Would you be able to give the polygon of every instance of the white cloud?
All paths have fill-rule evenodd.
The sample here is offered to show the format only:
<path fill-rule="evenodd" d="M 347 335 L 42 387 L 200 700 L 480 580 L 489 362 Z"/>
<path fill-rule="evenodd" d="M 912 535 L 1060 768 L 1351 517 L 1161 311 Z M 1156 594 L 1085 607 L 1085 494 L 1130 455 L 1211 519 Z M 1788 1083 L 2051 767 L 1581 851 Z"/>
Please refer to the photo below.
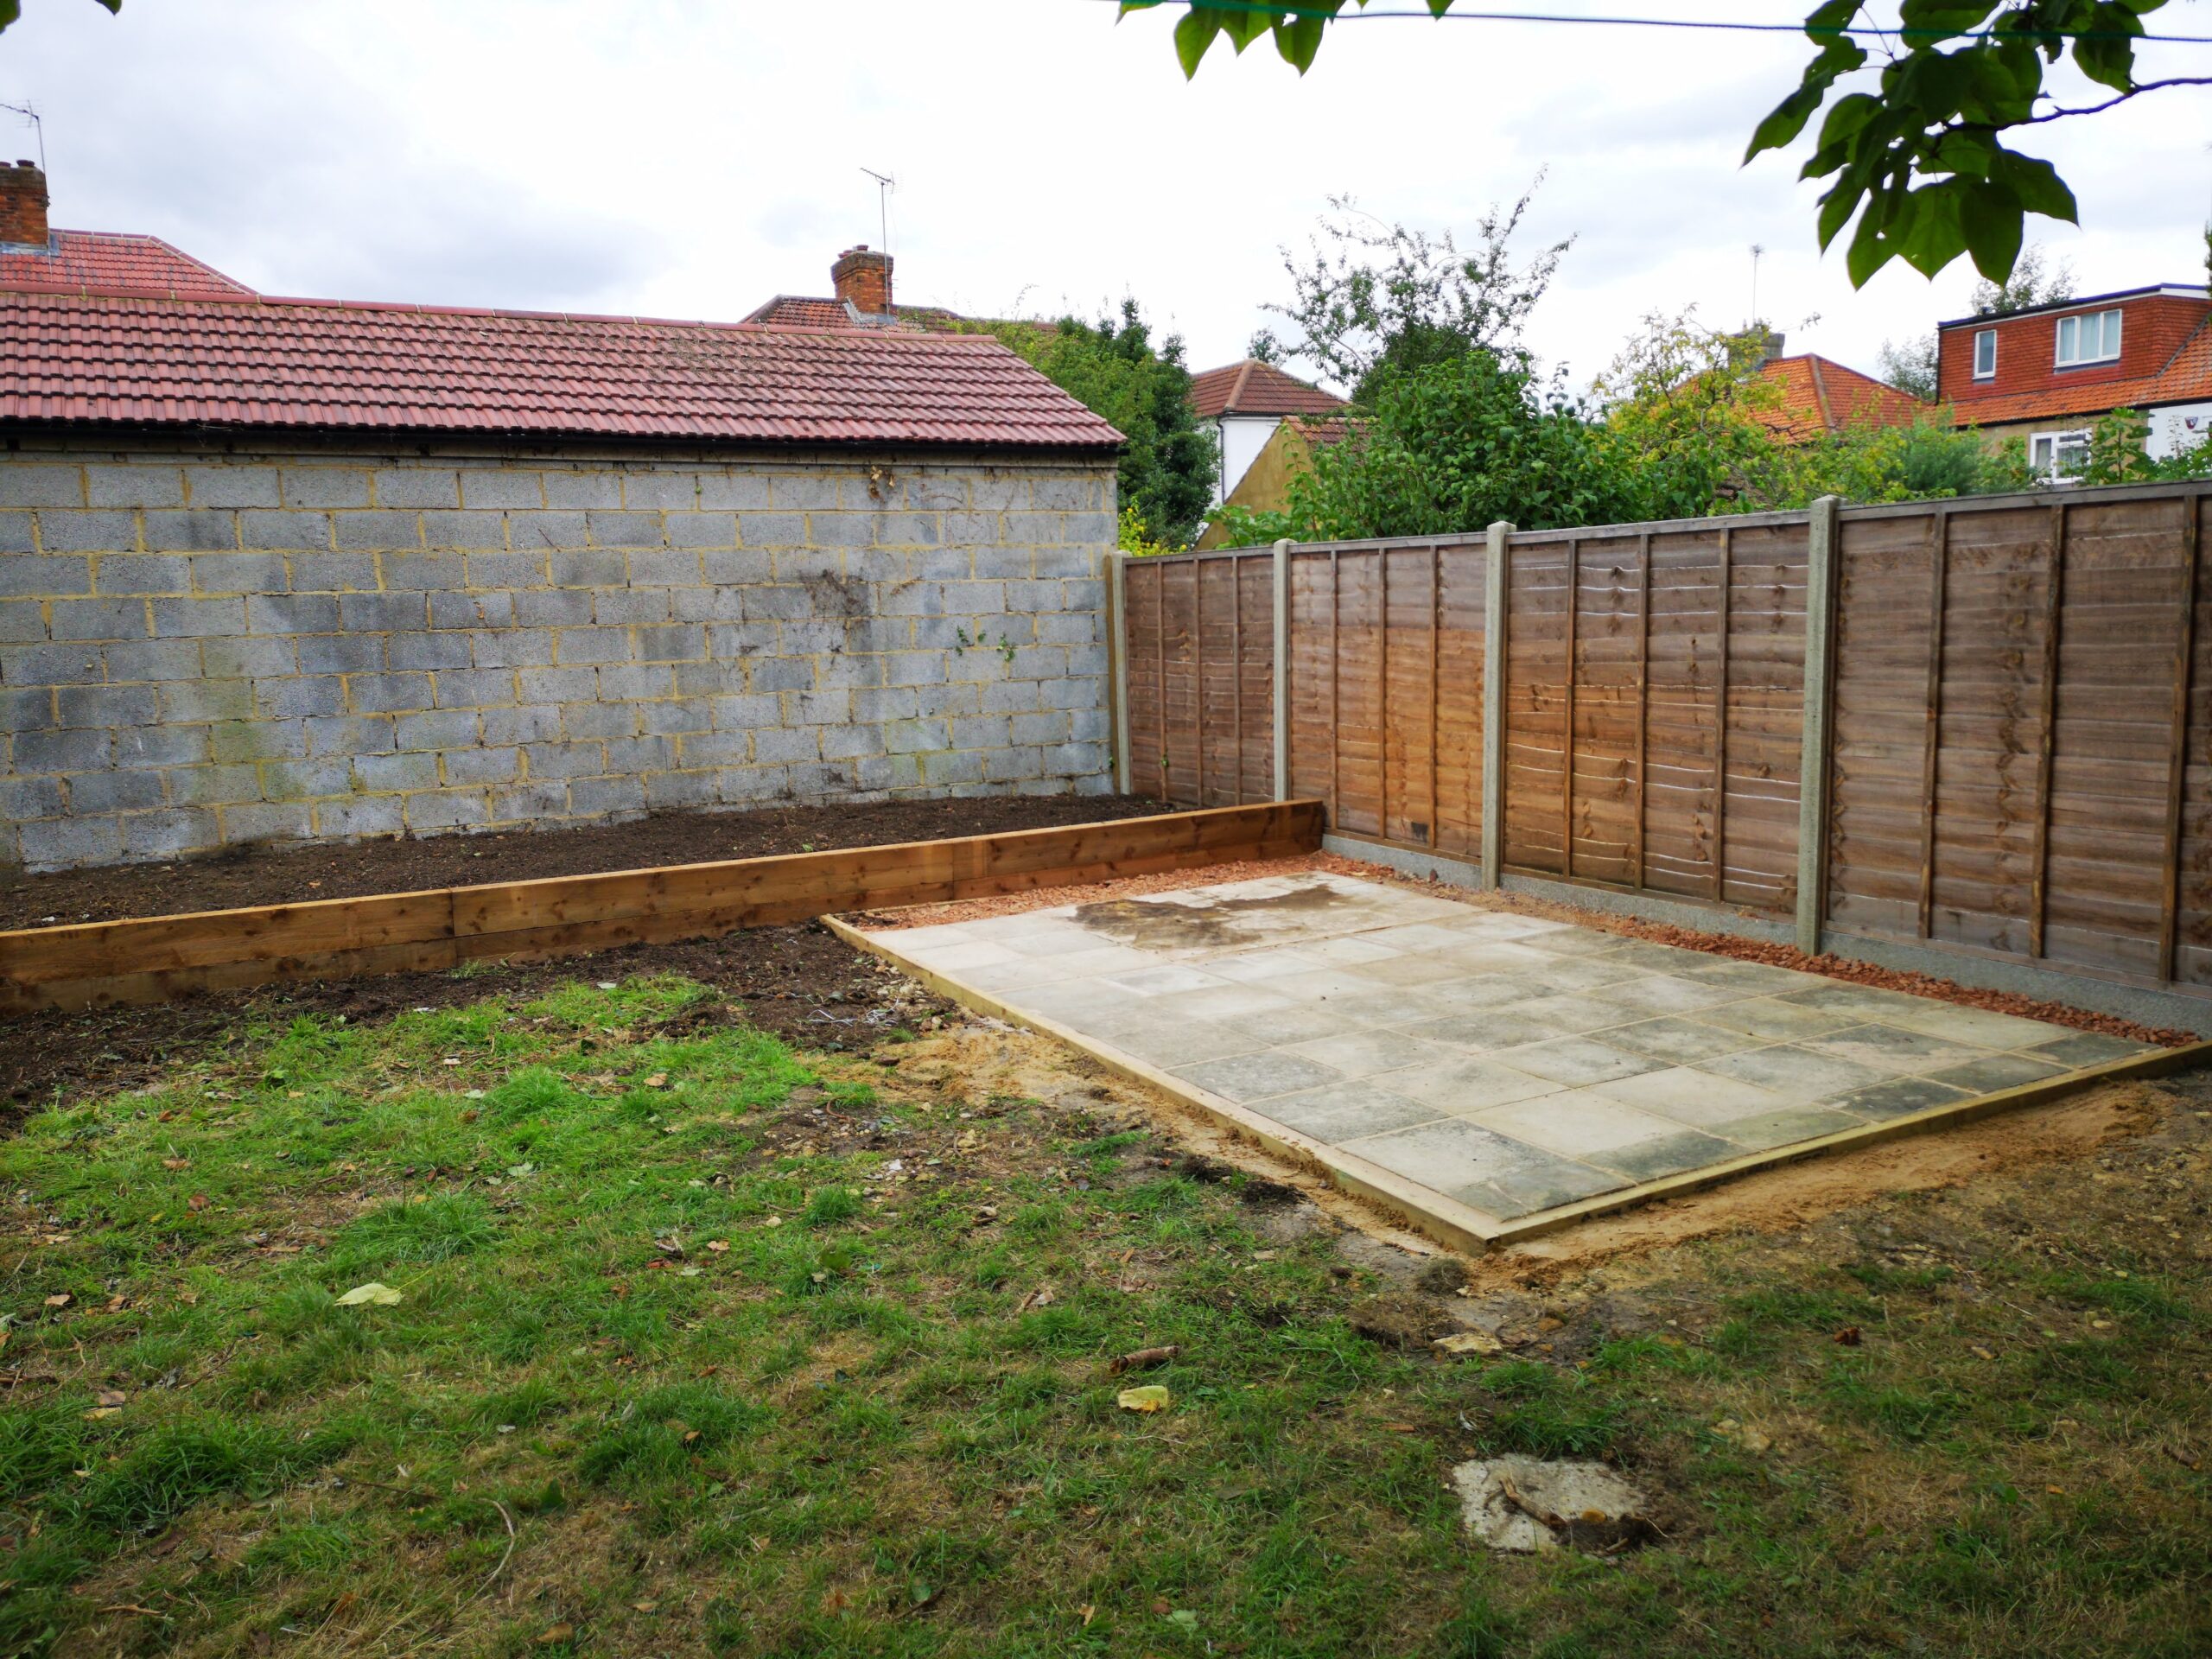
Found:
<path fill-rule="evenodd" d="M 1955 267 L 1934 284 L 1894 267 L 1859 293 L 1813 245 L 1815 188 L 1795 181 L 1795 157 L 1738 164 L 1751 126 L 1796 79 L 1806 46 L 1792 36 L 1382 20 L 1341 29 L 1303 80 L 1262 45 L 1185 83 L 1169 52 L 1166 11 L 1120 22 L 1100 0 L 849 0 L 834 5 L 671 0 L 618 7 L 575 0 L 338 0 L 308 7 L 282 0 L 127 0 L 119 18 L 85 0 L 34 0 L 0 45 L 0 99 L 31 98 L 44 110 L 58 223 L 157 232 L 266 291 L 738 318 L 773 292 L 826 292 L 828 263 L 844 245 L 880 239 L 871 167 L 899 174 L 892 231 L 901 296 L 979 312 L 1106 306 L 1134 292 L 1202 365 L 1236 356 L 1283 285 L 1277 246 L 1302 245 L 1327 195 L 1349 189 L 1383 216 L 1463 229 L 1548 165 L 1529 241 L 1579 238 L 1531 333 L 1537 348 L 1584 376 L 1601 366 L 1642 315 L 1696 304 L 1708 321 L 1733 324 L 1749 311 L 1751 244 L 1764 244 L 1759 304 L 1802 346 L 1871 368 L 1877 346 L 1963 309 L 1972 273 Z M 2190 91 L 2041 135 L 2083 200 L 2085 229 L 2038 231 L 2091 289 L 2193 277 L 2212 183 L 2212 96 Z M 1707 0 L 1702 13 L 1771 18 L 1751 0 Z"/>

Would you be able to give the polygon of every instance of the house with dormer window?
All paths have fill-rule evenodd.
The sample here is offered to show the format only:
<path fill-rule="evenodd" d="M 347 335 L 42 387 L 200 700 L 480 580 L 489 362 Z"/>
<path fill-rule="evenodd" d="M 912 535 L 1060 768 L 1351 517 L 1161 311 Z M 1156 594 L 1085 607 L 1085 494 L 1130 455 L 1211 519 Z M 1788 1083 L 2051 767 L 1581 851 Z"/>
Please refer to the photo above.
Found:
<path fill-rule="evenodd" d="M 2169 284 L 2054 302 L 2006 314 L 1958 319 L 1938 327 L 1938 393 L 1960 423 L 1975 425 L 1993 441 L 2021 438 L 2035 470 L 2056 483 L 2077 478 L 2087 455 L 2090 429 L 2099 418 L 2120 408 L 2138 410 L 2151 423 L 2146 446 L 2158 458 L 2192 448 L 2212 433 L 2212 298 L 2202 284 Z"/>

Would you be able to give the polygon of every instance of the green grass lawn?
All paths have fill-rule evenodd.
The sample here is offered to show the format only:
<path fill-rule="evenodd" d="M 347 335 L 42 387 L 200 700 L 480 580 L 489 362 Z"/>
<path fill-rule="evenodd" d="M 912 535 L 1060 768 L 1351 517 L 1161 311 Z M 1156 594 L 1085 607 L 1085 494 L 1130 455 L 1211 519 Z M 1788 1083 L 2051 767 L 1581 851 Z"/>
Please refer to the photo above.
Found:
<path fill-rule="evenodd" d="M 0 1435 L 0 1651 L 63 1653 L 1516 1656 L 2198 1656 L 2212 1650 L 2212 1402 L 2204 1122 L 2178 1092 L 2164 1137 L 2109 1162 L 2002 1178 L 1972 1201 L 1906 1198 L 1789 1238 L 1723 1240 L 1518 1296 L 1529 1334 L 1511 1355 L 1455 1363 L 1359 1335 L 1374 1295 L 1415 1296 L 1326 1224 L 1298 1229 L 1236 1181 L 1194 1179 L 1124 1106 L 964 1097 L 858 1058 L 817 1059 L 700 1009 L 703 988 L 673 980 L 574 986 L 511 1007 L 488 973 L 482 1001 L 360 1029 L 309 1021 L 256 1031 L 219 1066 L 181 1056 L 164 1088 L 55 1104 L 1 1147 L 8 1389 Z M 1446 1477 L 1456 1460 L 1498 1449 L 1615 1459 L 1655 1495 L 1665 1540 L 1617 1556 L 1487 1557 L 1464 1541 Z M 1117 1409 L 1112 1356 L 1168 1343 L 1170 1408 L 1147 1416 Z M 403 1300 L 347 1306 L 343 1294 L 373 1281 Z"/>

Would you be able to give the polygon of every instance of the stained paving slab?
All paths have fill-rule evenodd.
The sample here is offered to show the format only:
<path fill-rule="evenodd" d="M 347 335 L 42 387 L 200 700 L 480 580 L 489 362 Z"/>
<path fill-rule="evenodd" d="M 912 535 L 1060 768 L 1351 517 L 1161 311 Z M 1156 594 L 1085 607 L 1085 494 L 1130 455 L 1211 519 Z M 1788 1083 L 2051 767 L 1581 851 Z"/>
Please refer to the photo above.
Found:
<path fill-rule="evenodd" d="M 893 954 L 1503 1224 L 1572 1203 L 1981 1096 L 2144 1051 L 2142 1046 L 2048 1024 L 1643 941 L 1331 873 L 1300 874 L 875 934 Z"/>

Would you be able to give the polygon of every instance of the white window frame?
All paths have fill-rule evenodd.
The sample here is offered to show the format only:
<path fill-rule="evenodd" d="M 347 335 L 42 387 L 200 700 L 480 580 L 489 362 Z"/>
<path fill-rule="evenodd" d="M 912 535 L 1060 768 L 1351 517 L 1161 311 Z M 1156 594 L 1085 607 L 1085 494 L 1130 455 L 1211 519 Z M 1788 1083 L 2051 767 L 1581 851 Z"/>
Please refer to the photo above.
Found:
<path fill-rule="evenodd" d="M 2056 485 L 2078 481 L 2080 472 L 2062 472 L 2064 452 L 2070 448 L 2078 449 L 2077 464 L 2086 463 L 2090 434 L 2088 429 L 2059 429 L 2032 433 L 2027 440 L 2031 469 Z"/>
<path fill-rule="evenodd" d="M 1993 379 L 1996 373 L 1998 353 L 1997 331 L 1993 328 L 1977 331 L 1973 339 L 1973 377 L 1976 381 Z M 1986 367 L 1983 359 L 1985 343 L 1986 346 L 1987 361 Z"/>
<path fill-rule="evenodd" d="M 2056 320 L 2054 339 L 2054 367 L 2063 369 L 2116 361 L 2121 354 L 2123 314 L 2121 308 L 2109 308 L 2101 311 L 2068 315 Z M 2095 349 L 2083 350 L 2083 335 L 2094 334 L 2096 337 Z M 2069 325 L 2073 328 L 2073 353 L 2068 354 Z"/>

